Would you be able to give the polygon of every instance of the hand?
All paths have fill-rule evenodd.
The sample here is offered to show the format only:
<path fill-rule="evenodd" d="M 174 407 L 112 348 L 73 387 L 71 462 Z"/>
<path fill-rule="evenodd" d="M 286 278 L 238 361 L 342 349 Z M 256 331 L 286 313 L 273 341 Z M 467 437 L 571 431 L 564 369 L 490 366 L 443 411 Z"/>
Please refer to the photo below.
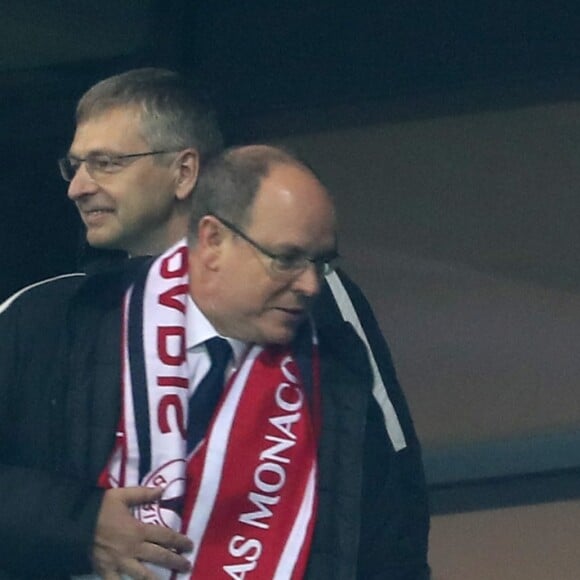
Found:
<path fill-rule="evenodd" d="M 131 487 L 112 489 L 105 492 L 97 522 L 92 556 L 94 568 L 105 580 L 120 580 L 123 573 L 137 580 L 156 580 L 155 574 L 145 566 L 143 562 L 151 563 L 177 572 L 186 572 L 190 569 L 189 561 L 179 554 L 193 549 L 192 542 L 185 536 L 162 526 L 142 523 L 132 515 L 131 507 L 150 503 L 159 499 L 163 492 L 162 488 Z"/>

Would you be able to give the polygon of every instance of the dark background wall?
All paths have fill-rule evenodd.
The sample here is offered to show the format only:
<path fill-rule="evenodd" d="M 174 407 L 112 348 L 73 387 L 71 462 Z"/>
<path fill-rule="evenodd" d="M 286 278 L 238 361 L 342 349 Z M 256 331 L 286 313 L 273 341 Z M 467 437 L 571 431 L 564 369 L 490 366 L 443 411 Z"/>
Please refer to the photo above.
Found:
<path fill-rule="evenodd" d="M 72 113 L 76 99 L 94 81 L 130 67 L 153 64 L 178 68 L 206 82 L 218 106 L 229 143 L 276 138 L 318 129 L 357 126 L 390 119 L 421 118 L 572 98 L 579 94 L 580 40 L 575 2 L 499 1 L 476 2 L 412 0 L 314 1 L 190 2 L 185 0 L 116 2 L 4 0 L 0 25 L 0 154 L 2 158 L 0 232 L 0 300 L 22 285 L 75 267 L 79 233 L 76 216 L 65 197 L 65 185 L 58 175 L 54 160 L 66 151 L 73 132 Z"/>

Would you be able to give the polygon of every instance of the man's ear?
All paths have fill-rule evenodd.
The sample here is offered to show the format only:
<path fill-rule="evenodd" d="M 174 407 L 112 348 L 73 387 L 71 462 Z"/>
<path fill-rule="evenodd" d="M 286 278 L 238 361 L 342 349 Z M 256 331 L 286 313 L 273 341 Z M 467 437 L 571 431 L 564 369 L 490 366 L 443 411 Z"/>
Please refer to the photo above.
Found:
<path fill-rule="evenodd" d="M 199 173 L 199 154 L 197 150 L 192 148 L 188 148 L 180 153 L 176 161 L 178 170 L 175 195 L 180 200 L 185 200 L 190 196 L 197 181 Z"/>
<path fill-rule="evenodd" d="M 219 265 L 219 259 L 222 253 L 223 247 L 223 243 L 226 237 L 226 230 L 220 222 L 214 216 L 206 215 L 199 221 L 197 231 L 197 240 L 196 244 L 200 258 L 209 269 L 217 269 Z"/>

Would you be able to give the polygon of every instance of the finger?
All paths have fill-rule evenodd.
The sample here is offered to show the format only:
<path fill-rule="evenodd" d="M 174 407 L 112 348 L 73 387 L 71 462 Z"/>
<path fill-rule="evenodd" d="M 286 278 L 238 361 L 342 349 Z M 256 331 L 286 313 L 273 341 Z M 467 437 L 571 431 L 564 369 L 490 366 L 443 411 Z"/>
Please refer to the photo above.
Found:
<path fill-rule="evenodd" d="M 144 540 L 151 543 L 156 544 L 169 549 L 175 550 L 178 552 L 190 552 L 193 548 L 193 542 L 188 537 L 173 530 L 162 526 L 150 524 L 146 524 L 143 528 Z"/>
<path fill-rule="evenodd" d="M 190 569 L 190 563 L 186 558 L 171 550 L 156 544 L 146 543 L 141 545 L 138 551 L 137 557 L 140 560 L 154 564 L 166 569 L 179 572 L 188 572 Z"/>
<path fill-rule="evenodd" d="M 154 488 L 145 487 L 139 486 L 141 487 L 135 487 L 119 488 L 115 490 L 117 497 L 123 501 L 127 506 L 132 507 L 143 504 L 151 503 L 160 499 L 163 493 L 163 488 L 158 487 Z"/>
<path fill-rule="evenodd" d="M 109 571 L 105 572 L 100 572 L 100 573 L 102 580 L 121 580 L 121 578 L 120 574 L 115 571 Z"/>
<path fill-rule="evenodd" d="M 93 561 L 94 569 L 102 580 L 120 580 L 121 578 L 117 570 L 117 566 L 113 559 L 108 551 L 99 547 L 95 547 L 93 554 Z"/>
<path fill-rule="evenodd" d="M 157 576 L 141 562 L 135 559 L 130 559 L 128 558 L 123 560 L 120 566 L 120 571 L 127 575 L 133 580 L 158 580 Z"/>

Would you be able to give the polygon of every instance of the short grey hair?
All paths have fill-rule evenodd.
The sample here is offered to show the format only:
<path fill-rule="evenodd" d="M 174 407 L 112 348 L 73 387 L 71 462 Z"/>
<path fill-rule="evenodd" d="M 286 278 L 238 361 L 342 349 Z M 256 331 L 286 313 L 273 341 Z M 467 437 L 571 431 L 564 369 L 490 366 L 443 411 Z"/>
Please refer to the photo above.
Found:
<path fill-rule="evenodd" d="M 197 150 L 203 161 L 223 149 L 223 138 L 218 125 L 216 114 L 207 97 L 193 82 L 176 72 L 160 68 L 141 68 L 131 70 L 105 79 L 92 86 L 79 100 L 76 111 L 76 120 L 77 126 L 111 109 L 119 107 L 136 107 L 140 109 L 141 124 L 140 131 L 141 135 L 153 150 L 179 150 L 191 147 Z"/>

